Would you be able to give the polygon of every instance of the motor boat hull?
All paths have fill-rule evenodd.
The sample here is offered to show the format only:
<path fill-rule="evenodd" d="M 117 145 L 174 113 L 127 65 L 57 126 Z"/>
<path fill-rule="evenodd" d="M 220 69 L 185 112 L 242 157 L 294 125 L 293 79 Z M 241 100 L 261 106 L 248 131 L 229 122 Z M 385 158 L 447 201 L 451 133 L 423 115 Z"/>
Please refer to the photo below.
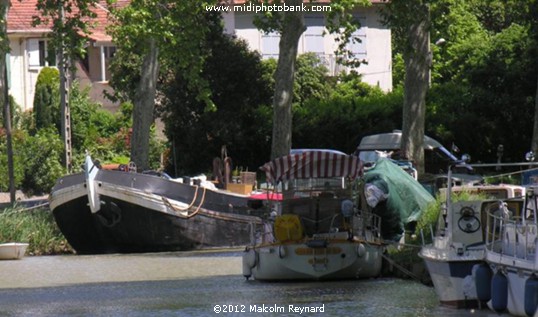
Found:
<path fill-rule="evenodd" d="M 253 265 L 244 267 L 244 275 L 250 277 L 249 272 L 254 279 L 267 281 L 290 280 L 325 280 L 370 278 L 379 276 L 381 271 L 382 257 L 384 250 L 384 246 L 357 242 L 343 241 L 327 241 L 326 247 L 313 248 L 304 243 L 277 244 L 257 247 L 246 251 L 245 259 L 255 258 Z"/>
<path fill-rule="evenodd" d="M 71 175 L 61 178 L 51 192 L 49 199 L 51 209 L 57 224 L 71 246 L 80 254 L 148 252 L 179 251 L 206 248 L 237 247 L 247 245 L 252 238 L 252 234 L 261 223 L 257 213 L 262 213 L 263 201 L 250 198 L 246 196 L 181 183 L 151 175 L 99 169 L 93 178 L 88 179 L 88 173 Z"/>

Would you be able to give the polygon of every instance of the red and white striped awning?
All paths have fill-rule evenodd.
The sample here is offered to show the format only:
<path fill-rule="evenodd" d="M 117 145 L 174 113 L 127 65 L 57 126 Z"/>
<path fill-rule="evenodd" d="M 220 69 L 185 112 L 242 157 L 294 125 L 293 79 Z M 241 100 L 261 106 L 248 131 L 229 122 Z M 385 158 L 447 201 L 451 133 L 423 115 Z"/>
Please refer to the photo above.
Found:
<path fill-rule="evenodd" d="M 363 167 L 362 163 L 358 157 L 328 151 L 318 150 L 316 151 L 308 151 L 296 154 L 287 155 L 273 160 L 263 165 L 260 169 L 266 173 L 267 182 L 275 184 L 279 182 L 294 179 L 319 178 L 348 177 L 353 179 L 362 175 Z"/>

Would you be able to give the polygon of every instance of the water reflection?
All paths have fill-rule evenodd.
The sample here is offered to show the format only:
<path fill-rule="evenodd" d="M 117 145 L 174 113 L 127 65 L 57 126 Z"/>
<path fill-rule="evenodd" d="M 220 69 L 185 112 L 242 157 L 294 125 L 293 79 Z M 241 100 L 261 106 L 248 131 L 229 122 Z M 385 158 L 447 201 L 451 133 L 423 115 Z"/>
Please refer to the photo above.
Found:
<path fill-rule="evenodd" d="M 304 282 L 266 283 L 244 279 L 235 264 L 240 265 L 238 255 L 216 256 L 195 254 L 191 255 L 174 256 L 170 265 L 184 265 L 168 269 L 189 272 L 184 276 L 172 276 L 164 280 L 141 280 L 140 275 L 133 282 L 85 283 L 49 287 L 0 289 L 0 316 L 212 316 L 388 316 L 500 316 L 486 311 L 455 310 L 439 307 L 433 288 L 408 280 L 383 278 L 357 281 Z M 116 256 L 112 259 L 103 256 L 108 271 L 136 270 L 133 263 L 154 264 L 131 256 Z M 323 308 L 323 312 L 301 314 L 290 310 L 290 305 L 297 309 L 304 309 L 312 307 Z M 167 260 L 163 255 L 145 256 L 162 260 L 157 269 L 166 271 Z M 255 312 L 264 307 L 282 308 L 279 313 Z M 213 268 L 220 274 L 215 276 L 207 276 L 207 271 Z M 101 263 L 90 269 L 94 272 L 105 266 Z M 228 274 L 223 273 L 223 267 L 233 267 Z M 101 256 L 91 258 L 95 262 L 101 262 Z M 147 270 L 137 270 L 138 274 L 149 274 Z M 43 259 L 47 264 L 58 259 Z M 74 260 L 83 269 L 78 256 Z M 221 310 L 219 314 L 214 313 L 216 305 Z M 195 273 L 201 269 L 204 273 Z M 42 261 L 36 258 L 36 263 Z M 61 259 L 68 262 L 72 260 Z"/>

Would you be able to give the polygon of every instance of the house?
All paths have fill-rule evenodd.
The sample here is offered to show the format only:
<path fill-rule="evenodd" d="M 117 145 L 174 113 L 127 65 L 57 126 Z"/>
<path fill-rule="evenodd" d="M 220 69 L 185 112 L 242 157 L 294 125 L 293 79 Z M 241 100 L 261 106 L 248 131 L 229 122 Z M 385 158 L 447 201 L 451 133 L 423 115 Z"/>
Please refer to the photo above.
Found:
<path fill-rule="evenodd" d="M 360 43 L 354 43 L 347 46 L 358 60 L 363 60 L 368 64 L 363 64 L 356 70 L 362 75 L 363 81 L 387 91 L 392 90 L 392 63 L 391 30 L 380 22 L 379 7 L 387 0 L 371 0 L 372 6 L 365 8 L 357 8 L 352 15 L 361 22 L 361 28 L 354 32 L 353 36 L 361 39 Z M 242 0 L 232 0 L 228 10 L 223 15 L 225 31 L 247 41 L 251 49 L 259 51 L 263 58 L 278 58 L 280 34 L 276 33 L 265 33 L 254 26 L 253 20 L 257 10 L 261 10 L 264 8 L 256 8 Z M 298 54 L 313 52 L 317 54 L 327 67 L 331 75 L 337 74 L 346 68 L 336 63 L 335 51 L 337 46 L 333 36 L 329 34 L 324 35 L 325 31 L 326 20 L 323 7 L 331 1 L 328 0 L 318 0 L 316 3 L 318 12 L 312 12 L 313 8 L 305 14 L 305 23 L 307 28 L 299 40 Z M 305 1 L 305 6 L 312 5 L 309 1 Z"/>
<path fill-rule="evenodd" d="M 24 1 L 11 1 L 11 6 L 8 10 L 7 19 L 7 33 L 10 44 L 9 69 L 8 77 L 10 93 L 24 112 L 33 108 L 34 91 L 37 77 L 41 69 L 46 66 L 56 66 L 56 55 L 50 48 L 47 36 L 52 30 L 46 25 L 32 27 L 32 17 L 40 14 L 36 8 L 37 0 L 26 0 Z M 109 74 L 108 69 L 108 64 L 115 51 L 115 47 L 111 41 L 111 37 L 105 33 L 105 28 L 108 23 L 108 13 L 105 0 L 101 0 L 93 10 L 98 16 L 92 20 L 94 24 L 88 37 L 87 53 L 83 60 L 75 61 L 76 70 L 75 79 L 79 81 L 81 86 L 90 86 L 90 96 L 95 100 L 102 103 L 106 107 L 115 107 L 110 101 L 104 97 L 103 91 L 110 90 L 108 83 Z M 117 5 L 124 5 L 127 1 L 119 1 Z"/>
<path fill-rule="evenodd" d="M 9 8 L 7 18 L 7 32 L 11 50 L 9 60 L 9 81 L 10 93 L 23 111 L 32 110 L 35 86 L 40 69 L 46 66 L 55 66 L 55 55 L 49 48 L 47 36 L 52 30 L 47 26 L 41 25 L 37 27 L 32 27 L 32 16 L 40 15 L 36 8 L 37 0 L 14 1 Z M 385 0 L 370 0 L 374 4 L 370 7 L 357 9 L 354 14 L 363 26 L 353 35 L 361 39 L 360 43 L 350 44 L 350 48 L 357 58 L 368 62 L 356 70 L 363 75 L 363 80 L 372 85 L 376 85 L 386 91 L 392 90 L 391 49 L 391 30 L 379 22 L 378 8 Z M 106 0 L 100 0 L 94 10 L 97 16 L 88 39 L 87 54 L 83 60 L 76 61 L 76 78 L 82 86 L 91 86 L 90 95 L 92 99 L 101 103 L 106 108 L 113 110 L 117 109 L 117 105 L 105 98 L 103 91 L 110 91 L 108 65 L 115 52 L 115 47 L 110 36 L 104 31 L 109 21 Z M 265 34 L 253 25 L 254 12 L 246 10 L 246 0 L 231 0 L 233 10 L 222 15 L 226 32 L 247 40 L 251 49 L 259 51 L 264 58 L 278 57 L 279 34 L 273 33 Z M 326 65 L 332 75 L 346 69 L 336 63 L 334 52 L 337 46 L 332 35 L 324 35 L 325 27 L 325 14 L 310 12 L 305 14 L 306 30 L 301 37 L 299 44 L 299 54 L 307 52 L 315 52 Z M 122 7 L 128 4 L 130 0 L 118 0 L 115 5 Z M 327 4 L 329 0 L 317 1 L 319 5 Z"/>

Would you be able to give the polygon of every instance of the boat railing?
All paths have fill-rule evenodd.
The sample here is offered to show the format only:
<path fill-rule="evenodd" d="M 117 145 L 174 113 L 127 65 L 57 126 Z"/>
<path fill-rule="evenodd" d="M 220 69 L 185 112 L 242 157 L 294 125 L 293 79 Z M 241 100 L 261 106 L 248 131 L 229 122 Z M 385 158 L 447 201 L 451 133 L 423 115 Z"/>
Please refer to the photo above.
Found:
<path fill-rule="evenodd" d="M 368 241 L 381 242 L 381 224 L 382 220 L 381 217 L 373 213 L 365 211 L 361 211 L 355 215 L 353 221 L 353 227 L 354 235 L 360 238 L 362 238 Z"/>
<path fill-rule="evenodd" d="M 488 211 L 487 216 L 486 249 L 490 252 L 496 253 L 500 255 L 517 259 L 526 260 L 534 259 L 536 252 L 536 241 L 538 237 L 537 230 L 537 224 L 533 219 L 524 215 L 513 215 L 504 202 L 500 200 L 499 208 Z"/>

